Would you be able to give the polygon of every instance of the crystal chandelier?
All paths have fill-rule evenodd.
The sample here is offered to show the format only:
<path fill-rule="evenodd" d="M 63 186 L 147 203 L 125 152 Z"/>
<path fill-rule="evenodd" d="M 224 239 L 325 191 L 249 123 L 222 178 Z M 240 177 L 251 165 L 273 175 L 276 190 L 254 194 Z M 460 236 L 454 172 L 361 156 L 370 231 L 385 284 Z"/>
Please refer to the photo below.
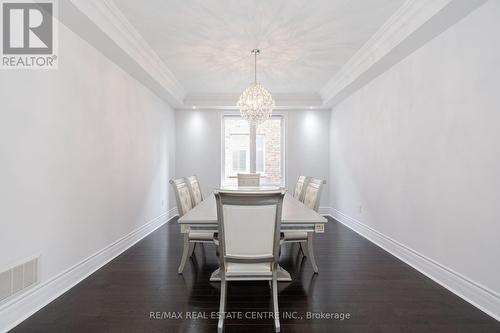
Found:
<path fill-rule="evenodd" d="M 254 82 L 240 95 L 237 105 L 240 110 L 241 116 L 251 124 L 258 125 L 266 121 L 271 116 L 273 108 L 275 104 L 271 95 L 261 84 L 257 83 L 257 67 L 256 63 L 258 54 L 260 54 L 260 49 L 255 49 L 251 51 L 254 56 Z"/>

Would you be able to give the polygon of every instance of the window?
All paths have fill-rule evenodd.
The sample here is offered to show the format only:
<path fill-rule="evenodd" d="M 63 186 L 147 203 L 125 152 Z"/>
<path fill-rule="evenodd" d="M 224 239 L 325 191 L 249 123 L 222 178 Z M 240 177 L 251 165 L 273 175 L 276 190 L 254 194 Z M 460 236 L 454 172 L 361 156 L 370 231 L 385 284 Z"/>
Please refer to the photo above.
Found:
<path fill-rule="evenodd" d="M 224 123 L 225 133 L 224 137 L 225 147 L 225 174 L 229 178 L 236 178 L 238 173 L 250 173 L 250 127 L 246 121 L 237 117 L 226 117 Z"/>
<path fill-rule="evenodd" d="M 234 175 L 240 172 L 244 173 L 250 170 L 249 165 L 250 167 L 249 135 L 247 134 L 230 134 L 230 148 L 232 161 L 230 162 L 232 166 L 230 174 Z"/>
<path fill-rule="evenodd" d="M 223 117 L 223 130 L 222 183 L 227 185 L 237 183 L 237 173 L 249 173 L 256 172 L 261 174 L 261 184 L 267 184 L 284 185 L 283 168 L 283 121 L 282 116 L 274 116 L 270 119 L 256 128 L 255 126 L 250 126 L 247 121 L 238 116 L 232 115 L 227 115 Z"/>
<path fill-rule="evenodd" d="M 283 166 L 283 116 L 274 116 L 256 128 L 256 172 L 260 173 L 264 176 L 260 181 L 265 184 L 275 184 L 284 185 Z"/>

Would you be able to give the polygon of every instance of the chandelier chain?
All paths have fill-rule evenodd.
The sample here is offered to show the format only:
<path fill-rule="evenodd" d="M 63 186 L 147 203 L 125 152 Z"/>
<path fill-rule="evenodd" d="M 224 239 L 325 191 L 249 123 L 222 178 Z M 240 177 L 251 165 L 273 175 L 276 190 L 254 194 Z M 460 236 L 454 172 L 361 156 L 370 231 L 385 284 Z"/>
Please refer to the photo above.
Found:
<path fill-rule="evenodd" d="M 257 52 L 255 52 L 254 55 L 254 83 L 257 83 L 257 78 L 256 80 L 257 76 Z"/>
<path fill-rule="evenodd" d="M 254 49 L 251 51 L 254 55 L 254 84 L 258 83 L 257 82 L 257 55 L 260 54 L 260 50 L 258 49 Z"/>

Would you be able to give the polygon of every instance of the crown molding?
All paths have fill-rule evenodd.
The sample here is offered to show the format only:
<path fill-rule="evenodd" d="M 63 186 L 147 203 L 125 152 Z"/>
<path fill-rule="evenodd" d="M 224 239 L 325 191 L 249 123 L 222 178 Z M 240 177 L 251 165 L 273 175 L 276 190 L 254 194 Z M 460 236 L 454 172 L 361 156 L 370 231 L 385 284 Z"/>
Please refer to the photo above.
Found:
<path fill-rule="evenodd" d="M 141 81 L 153 80 L 155 82 L 146 82 L 145 85 L 151 87 L 153 91 L 169 102 L 173 107 L 182 105 L 182 102 L 186 94 L 185 90 L 171 71 L 156 53 L 116 6 L 112 0 L 71 0 L 70 2 L 94 24 L 132 60 L 146 73 L 137 73 L 137 69 L 131 69 L 132 75 L 136 77 Z M 66 18 L 64 24 L 73 30 L 82 31 L 82 27 L 76 27 L 77 23 L 73 23 L 71 18 Z M 102 51 L 103 40 L 96 41 L 96 48 Z M 93 40 L 98 38 L 94 36 L 88 37 L 88 33 L 85 39 L 94 45 Z M 66 4 L 66 12 L 70 13 L 74 13 L 75 11 Z M 113 54 L 109 57 L 113 60 L 118 56 Z M 130 66 L 121 66 L 128 72 Z M 103 52 L 107 57 L 110 54 Z M 65 1 L 62 3 L 69 3 Z"/>
<path fill-rule="evenodd" d="M 71 0 L 62 2 L 62 22 L 69 28 L 76 33 L 159 96 L 165 100 L 175 109 L 190 109 L 194 108 L 213 109 L 235 109 L 239 94 L 225 93 L 187 93 L 173 74 L 140 34 L 130 23 L 112 0 Z M 276 104 L 275 109 L 299 109 L 308 108 L 317 109 L 324 105 L 319 93 L 294 93 L 292 94 L 273 94 Z"/>
<path fill-rule="evenodd" d="M 240 95 L 238 94 L 217 94 L 195 93 L 188 93 L 183 102 L 183 107 L 177 109 L 191 109 L 195 108 L 212 109 L 236 109 L 236 103 Z M 272 94 L 275 101 L 275 109 L 288 109 L 315 108 L 313 109 L 321 108 L 323 104 L 321 97 L 316 93 L 296 93 L 294 94 Z"/>
<path fill-rule="evenodd" d="M 321 89 L 320 94 L 326 107 L 332 107 L 348 96 L 397 63 L 436 36 L 454 24 L 488 0 L 407 0 L 350 59 L 332 79 Z"/>
<path fill-rule="evenodd" d="M 331 108 L 403 59 L 488 0 L 407 0 L 365 44 L 360 48 L 331 80 L 326 83 L 319 93 L 291 94 L 272 94 L 276 102 L 276 109 L 318 108 Z M 187 93 L 171 71 L 111 0 L 71 0 L 62 2 L 61 7 L 68 15 L 61 15 L 61 21 L 113 61 L 176 109 L 206 108 L 223 109 L 234 109 L 239 95 L 233 94 L 209 94 Z"/>

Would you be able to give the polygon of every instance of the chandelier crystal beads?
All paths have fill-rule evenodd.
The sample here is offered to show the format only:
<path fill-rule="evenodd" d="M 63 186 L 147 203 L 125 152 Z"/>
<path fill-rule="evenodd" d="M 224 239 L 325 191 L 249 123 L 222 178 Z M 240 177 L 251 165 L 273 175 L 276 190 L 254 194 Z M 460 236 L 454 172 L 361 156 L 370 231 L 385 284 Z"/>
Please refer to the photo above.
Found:
<path fill-rule="evenodd" d="M 270 118 L 273 109 L 275 105 L 275 103 L 271 95 L 261 84 L 257 83 L 257 67 L 256 63 L 257 55 L 261 52 L 257 48 L 251 51 L 254 54 L 255 60 L 254 64 L 255 68 L 254 82 L 241 94 L 237 103 L 241 116 L 249 122 L 250 124 L 257 125 L 261 124 Z"/>

